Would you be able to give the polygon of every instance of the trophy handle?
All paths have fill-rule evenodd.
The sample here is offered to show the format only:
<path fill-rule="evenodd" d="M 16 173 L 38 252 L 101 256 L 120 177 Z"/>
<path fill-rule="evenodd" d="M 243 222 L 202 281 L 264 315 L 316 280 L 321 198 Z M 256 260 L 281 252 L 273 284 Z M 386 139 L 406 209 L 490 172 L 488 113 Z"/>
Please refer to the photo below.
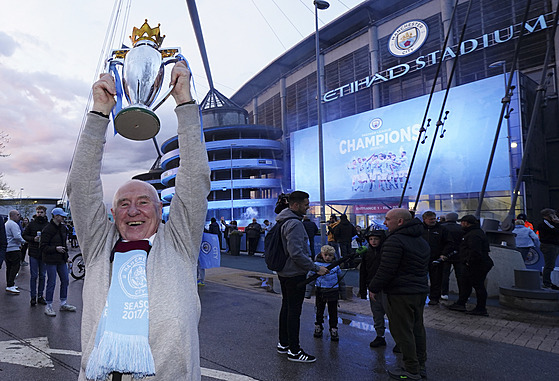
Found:
<path fill-rule="evenodd" d="M 174 88 L 174 84 L 166 90 L 158 101 L 151 108 L 154 112 L 158 108 L 167 100 L 171 93 Z M 178 54 L 178 55 L 169 59 L 164 62 L 163 61 L 163 66 L 165 66 L 171 63 L 176 63 L 180 61 L 185 61 L 184 57 L 180 54 Z"/>
<path fill-rule="evenodd" d="M 167 100 L 171 93 L 174 88 L 174 85 L 173 85 L 168 88 L 157 103 L 153 106 L 152 105 L 152 110 L 154 111 L 156 110 Z"/>

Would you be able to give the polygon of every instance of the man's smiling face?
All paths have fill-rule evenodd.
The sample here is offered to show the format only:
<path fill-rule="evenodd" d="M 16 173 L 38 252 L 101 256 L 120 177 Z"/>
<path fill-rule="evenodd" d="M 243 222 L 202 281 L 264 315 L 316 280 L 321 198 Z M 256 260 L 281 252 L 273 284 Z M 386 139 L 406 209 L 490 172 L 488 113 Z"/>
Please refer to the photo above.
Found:
<path fill-rule="evenodd" d="M 121 235 L 122 239 L 132 241 L 146 239 L 155 234 L 161 220 L 161 212 L 162 204 L 158 197 L 157 192 L 152 186 L 144 182 L 137 180 L 131 180 L 119 188 L 115 195 L 111 211 L 115 220 L 116 226 Z"/>

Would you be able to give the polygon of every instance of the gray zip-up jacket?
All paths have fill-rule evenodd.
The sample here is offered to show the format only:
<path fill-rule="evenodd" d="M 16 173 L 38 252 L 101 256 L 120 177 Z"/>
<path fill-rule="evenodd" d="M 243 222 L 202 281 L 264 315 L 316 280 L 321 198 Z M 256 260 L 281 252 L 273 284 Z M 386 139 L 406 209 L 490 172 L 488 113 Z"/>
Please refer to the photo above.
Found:
<path fill-rule="evenodd" d="M 205 146 L 201 136 L 198 105 L 183 105 L 175 109 L 178 119 L 178 134 L 181 164 L 176 177 L 175 195 L 171 203 L 169 221 L 165 224 L 160 224 L 147 260 L 146 270 L 149 302 L 149 342 L 154 358 L 156 375 L 145 380 L 171 381 L 201 379 L 198 327 L 200 311 L 196 282 L 197 261 L 206 214 L 207 198 L 210 188 L 209 168 Z M 98 115 L 90 113 L 79 141 L 69 178 L 68 193 L 74 222 L 86 266 L 86 275 L 83 288 L 83 307 L 81 337 L 82 357 L 79 381 L 85 380 L 85 369 L 94 345 L 99 320 L 107 298 L 111 276 L 110 254 L 119 236 L 115 224 L 108 219 L 104 202 L 100 173 L 108 119 Z M 122 379 L 131 379 L 125 375 Z"/>
<path fill-rule="evenodd" d="M 292 277 L 300 275 L 305 275 L 310 271 L 318 272 L 320 268 L 311 260 L 307 234 L 302 221 L 302 217 L 298 215 L 288 208 L 286 208 L 276 216 L 277 224 L 285 219 L 294 217 L 297 219 L 291 219 L 285 222 L 281 228 L 283 244 L 284 249 L 288 254 L 288 258 L 282 271 L 277 272 L 278 275 L 284 277 Z"/>

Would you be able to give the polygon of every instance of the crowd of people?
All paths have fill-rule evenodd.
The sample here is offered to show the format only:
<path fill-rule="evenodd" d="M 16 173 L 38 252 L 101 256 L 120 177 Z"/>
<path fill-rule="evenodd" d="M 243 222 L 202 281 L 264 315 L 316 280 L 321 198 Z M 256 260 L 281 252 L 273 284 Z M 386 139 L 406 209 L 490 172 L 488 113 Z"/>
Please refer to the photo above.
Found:
<path fill-rule="evenodd" d="M 116 87 L 111 74 L 102 74 L 92 89 L 93 105 L 79 140 L 67 187 L 76 233 L 80 240 L 87 276 L 84 281 L 81 341 L 82 357 L 79 379 L 121 379 L 124 374 L 137 378 L 156 376 L 165 380 L 201 378 L 198 324 L 200 317 L 200 302 L 196 288 L 197 262 L 210 188 L 210 173 L 198 109 L 190 93 L 190 72 L 184 62 L 178 62 L 171 72 L 172 95 L 177 103 L 178 134 L 181 159 L 168 221 L 161 222 L 162 204 L 156 190 L 150 184 L 137 180 L 126 181 L 114 194 L 111 212 L 115 221 L 108 220 L 100 173 L 109 115 L 115 104 Z M 493 266 L 488 239 L 475 216 L 466 215 L 459 219 L 455 213 L 446 214 L 442 224 L 433 211 L 424 212 L 421 218 L 415 218 L 407 209 L 395 208 L 386 212 L 383 231 L 370 227 L 362 231 L 353 225 L 345 214 L 331 216 L 328 226 L 328 242 L 316 256 L 310 244 L 319 228 L 305 216 L 309 208 L 309 193 L 295 191 L 283 197 L 275 219 L 286 256 L 285 266 L 277 271 L 282 293 L 276 350 L 292 362 L 313 363 L 316 357 L 304 351 L 300 344 L 300 322 L 306 284 L 313 279 L 316 292 L 316 317 L 313 335 L 318 339 L 324 336 L 325 312 L 327 308 L 330 341 L 339 341 L 337 310 L 342 283 L 341 262 L 351 262 L 360 245 L 365 247 L 360 259 L 360 297 L 369 298 L 376 336 L 369 346 L 376 348 L 386 346 L 385 315 L 396 346 L 392 350 L 402 354 L 403 367 L 387 370 L 392 378 L 418 380 L 426 377 L 427 341 L 423 320 L 425 305 L 435 306 L 447 298 L 450 269 L 454 268 L 459 292 L 458 299 L 448 309 L 487 317 L 485 279 Z M 10 211 L 8 221 L 0 226 L 0 259 L 6 263 L 6 292 L 15 295 L 21 294 L 14 280 L 24 259 L 21 246 L 28 245 L 31 274 L 31 305 L 44 304 L 47 316 L 56 316 L 53 306 L 56 280 L 60 280 L 60 311 L 75 312 L 76 308 L 68 303 L 68 244 L 77 245 L 65 223 L 66 211 L 54 208 L 49 222 L 44 207 L 38 206 L 34 217 L 26 226 L 20 225 L 21 215 L 17 210 Z M 559 219 L 554 209 L 543 209 L 537 235 L 532 234 L 526 218 L 516 220 L 518 247 L 524 250 L 539 246 L 544 256 L 543 287 L 557 289 L 550 279 L 559 251 Z M 271 231 L 273 223 L 267 220 L 261 225 L 254 219 L 246 228 L 248 255 L 254 255 L 261 235 Z M 227 222 L 213 218 L 207 231 L 224 237 L 229 251 L 238 227 L 236 221 Z M 394 187 L 393 179 L 366 176 L 369 181 L 380 181 L 379 188 Z M 473 288 L 476 292 L 476 307 L 465 309 Z"/>
<path fill-rule="evenodd" d="M 385 330 L 385 315 L 388 320 L 391 334 L 396 344 L 392 351 L 402 354 L 403 367 L 387 370 L 391 378 L 417 380 L 426 377 L 427 342 L 423 320 L 423 312 L 426 305 L 437 306 L 443 300 L 448 300 L 450 273 L 454 271 L 458 288 L 458 300 L 444 305 L 450 310 L 476 316 L 488 316 L 485 280 L 494 265 L 490 255 L 489 240 L 475 215 L 464 215 L 460 220 L 455 212 L 438 217 L 434 211 L 426 211 L 418 219 L 405 209 L 393 208 L 385 216 L 386 230 L 370 227 L 364 230 L 354 228 L 345 216 L 331 216 L 328 226 L 328 245 L 323 246 L 313 262 L 304 228 L 308 206 L 308 194 L 299 191 L 289 202 L 288 207 L 278 215 L 278 222 L 294 215 L 298 217 L 283 233 L 289 266 L 278 274 L 282 289 L 282 305 L 280 315 L 278 353 L 287 354 L 288 360 L 300 362 L 315 362 L 316 358 L 301 349 L 299 343 L 299 329 L 304 290 L 293 286 L 313 274 L 321 275 L 314 281 L 316 300 L 315 338 L 323 337 L 326 305 L 331 341 L 340 340 L 337 324 L 337 308 L 343 277 L 335 260 L 351 254 L 351 241 L 365 243 L 366 249 L 361 255 L 359 270 L 359 295 L 364 299 L 369 299 L 376 336 L 370 343 L 370 348 L 386 347 Z M 541 213 L 543 221 L 538 227 L 538 234 L 532 231 L 525 215 L 517 216 L 515 230 L 517 245 L 522 254 L 532 247 L 541 247 L 545 260 L 543 288 L 559 289 L 551 282 L 549 274 L 554 267 L 559 247 L 559 219 L 553 209 L 544 209 Z M 474 289 L 476 298 L 475 305 L 471 310 L 466 307 Z"/>
<path fill-rule="evenodd" d="M 24 260 L 26 251 L 29 251 L 30 285 L 30 304 L 32 308 L 38 304 L 45 305 L 44 313 L 48 316 L 55 317 L 56 313 L 53 307 L 55 289 L 57 277 L 60 281 L 59 294 L 60 302 L 59 311 L 76 312 L 76 307 L 67 303 L 69 282 L 68 273 L 68 245 L 70 241 L 69 228 L 64 221 L 68 214 L 61 208 L 55 208 L 51 211 L 52 219 L 48 220 L 46 207 L 38 205 L 32 218 L 24 223 L 19 211 L 14 209 L 9 212 L 8 220 L 0 227 L 0 268 L 5 261 L 6 269 L 6 292 L 13 295 L 19 295 L 21 292 L 15 283 L 16 277 L 23 263 L 28 264 Z M 3 244 L 5 239 L 5 250 Z"/>

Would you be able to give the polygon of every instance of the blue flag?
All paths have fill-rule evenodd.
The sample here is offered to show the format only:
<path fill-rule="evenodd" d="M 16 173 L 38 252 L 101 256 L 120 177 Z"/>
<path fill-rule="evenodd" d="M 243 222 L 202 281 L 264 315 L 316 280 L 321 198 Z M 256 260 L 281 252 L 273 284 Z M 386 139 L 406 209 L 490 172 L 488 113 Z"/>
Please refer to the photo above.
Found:
<path fill-rule="evenodd" d="M 206 269 L 216 267 L 220 267 L 220 248 L 218 235 L 214 234 L 207 233 L 203 233 L 203 236 L 200 248 L 199 257 L 199 263 L 201 268 Z"/>

